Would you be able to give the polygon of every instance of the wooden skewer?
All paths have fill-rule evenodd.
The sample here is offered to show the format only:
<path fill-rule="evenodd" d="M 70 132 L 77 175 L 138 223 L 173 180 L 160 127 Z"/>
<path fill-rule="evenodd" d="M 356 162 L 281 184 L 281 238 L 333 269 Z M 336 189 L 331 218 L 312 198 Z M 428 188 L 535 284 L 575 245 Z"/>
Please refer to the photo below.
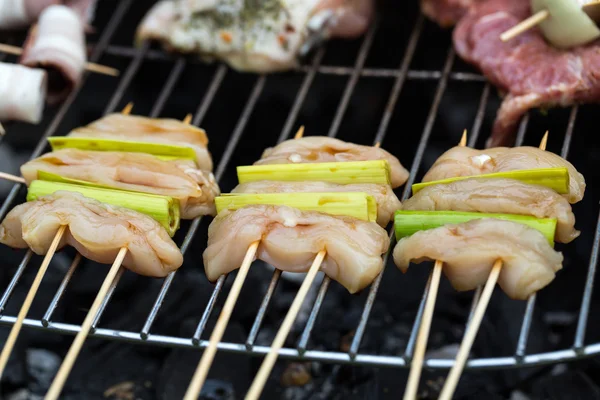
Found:
<path fill-rule="evenodd" d="M 447 378 L 439 398 L 439 400 L 451 400 L 459 381 L 481 323 L 496 284 L 503 265 L 502 260 L 498 259 L 494 264 L 487 281 L 472 318 L 465 333 L 455 362 Z M 546 131 L 540 143 L 539 148 L 545 151 L 548 138 L 548 131 Z"/>
<path fill-rule="evenodd" d="M 260 242 L 256 241 L 249 246 L 243 262 L 238 272 L 216 324 L 209 339 L 209 343 L 204 351 L 203 355 L 185 394 L 184 400 L 196 400 L 200 393 L 215 356 L 218 344 L 222 338 L 233 310 L 242 288 L 250 266 L 253 261 Z M 304 126 L 301 126 L 293 138 L 298 139 L 302 137 L 304 132 Z"/>
<path fill-rule="evenodd" d="M 111 76 L 119 76 L 120 71 L 114 68 L 90 62 L 86 62 L 86 70 L 96 73 Z M 23 51 L 20 47 L 7 44 L 0 43 L 0 52 L 16 55 L 20 56 L 23 52 Z"/>
<path fill-rule="evenodd" d="M 9 359 L 9 357 L 15 344 L 24 320 L 30 308 L 36 293 L 46 272 L 54 254 L 58 247 L 66 229 L 66 225 L 62 225 L 58 230 L 49 248 L 30 288 L 19 312 L 16 321 L 12 327 L 9 335 L 0 355 L 0 377 L 1 377 Z"/>
<path fill-rule="evenodd" d="M 103 300 L 110 288 L 110 286 L 119 270 L 128 250 L 126 247 L 121 248 L 104 281 L 84 321 L 61 366 L 51 385 L 49 390 L 45 398 L 47 400 L 56 400 L 59 396 L 70 372 L 89 332 Z"/>
<path fill-rule="evenodd" d="M 286 338 L 312 284 L 317 274 L 326 255 L 326 250 L 321 250 L 317 255 L 310 268 L 290 308 L 272 344 L 268 354 L 264 360 L 245 398 L 247 400 L 258 400 L 265 384 L 277 358 L 280 350 L 283 346 Z"/>
<path fill-rule="evenodd" d="M 193 117 L 191 113 L 188 113 L 182 121 L 184 124 L 189 125 L 192 121 L 192 119 Z"/>
<path fill-rule="evenodd" d="M 235 279 L 217 322 L 210 337 L 209 343 L 205 350 L 184 397 L 184 400 L 196 400 L 201 390 L 217 350 L 217 345 L 221 340 L 246 277 L 250 267 L 253 261 L 260 242 L 255 240 L 249 247 L 242 264 L 238 271 Z"/>
<path fill-rule="evenodd" d="M 2 172 L 0 172 L 0 179 L 3 179 L 13 181 L 19 183 L 26 183 L 25 179 L 21 177 L 6 173 Z"/>
<path fill-rule="evenodd" d="M 500 35 L 500 39 L 504 42 L 508 41 L 517 36 L 531 29 L 539 24 L 550 16 L 550 12 L 547 10 L 541 10 L 522 21 L 508 30 L 504 32 Z"/>
<path fill-rule="evenodd" d="M 435 306 L 437 296 L 439 289 L 440 279 L 444 262 L 436 259 L 430 280 L 429 286 L 429 290 L 416 342 L 408 380 L 403 399 L 406 400 L 412 400 L 416 399 L 427 344 Z M 465 147 L 467 144 L 467 130 L 465 129 L 458 146 Z"/>

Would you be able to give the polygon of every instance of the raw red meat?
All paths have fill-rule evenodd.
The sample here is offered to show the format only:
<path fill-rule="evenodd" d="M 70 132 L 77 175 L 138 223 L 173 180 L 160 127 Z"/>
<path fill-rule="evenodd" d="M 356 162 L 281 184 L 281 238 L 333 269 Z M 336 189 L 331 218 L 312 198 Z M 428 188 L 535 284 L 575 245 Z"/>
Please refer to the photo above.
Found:
<path fill-rule="evenodd" d="M 600 101 L 600 41 L 596 41 L 588 45 L 568 50 L 559 50 L 547 43 L 539 30 L 533 29 L 505 43 L 500 40 L 499 35 L 530 15 L 529 1 L 520 0 L 488 0 L 472 6 L 468 14 L 460 20 L 454 32 L 454 44 L 459 55 L 482 70 L 485 76 L 507 94 L 497 115 L 492 134 L 488 142 L 488 146 L 497 146 L 510 143 L 513 139 L 518 123 L 526 112 L 532 108 L 548 108 L 558 106 L 567 106 L 577 103 L 590 103 Z"/>

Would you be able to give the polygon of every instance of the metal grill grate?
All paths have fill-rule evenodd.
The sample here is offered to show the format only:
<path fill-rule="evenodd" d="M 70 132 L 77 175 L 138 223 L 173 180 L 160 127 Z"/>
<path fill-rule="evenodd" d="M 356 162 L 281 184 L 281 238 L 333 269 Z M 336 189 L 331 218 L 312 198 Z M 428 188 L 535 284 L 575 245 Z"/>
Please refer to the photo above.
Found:
<path fill-rule="evenodd" d="M 368 78 L 386 78 L 393 81 L 383 116 L 372 124 L 378 127 L 372 143 L 383 142 L 386 137 L 402 91 L 407 81 L 430 81 L 438 83 L 410 167 L 411 174 L 402 194 L 403 201 L 409 196 L 409 189 L 420 169 L 447 86 L 453 82 L 476 82 L 483 87 L 476 114 L 469 131 L 469 146 L 475 146 L 488 111 L 492 88 L 482 76 L 469 72 L 454 72 L 455 52 L 451 46 L 441 50 L 446 52 L 445 60 L 440 70 L 416 70 L 410 68 L 427 22 L 419 15 L 408 39 L 399 68 L 379 68 L 365 67 L 366 61 L 375 39 L 380 20 L 375 21 L 363 39 L 353 66 L 345 67 L 322 65 L 328 46 L 317 49 L 310 63 L 297 68 L 293 75 L 301 74 L 303 78 L 278 139 L 280 142 L 289 138 L 312 84 L 318 76 L 346 76 L 347 81 L 328 132 L 328 136 L 337 136 L 348 109 L 348 105 L 360 80 Z M 321 283 L 307 321 L 296 347 L 281 349 L 281 357 L 337 363 L 398 367 L 407 367 L 410 363 L 428 289 L 424 292 L 408 344 L 403 354 L 363 354 L 359 350 L 383 277 L 383 272 L 369 288 L 365 303 L 348 352 L 324 351 L 308 348 L 309 340 L 330 285 L 330 278 L 325 278 Z M 150 112 L 150 116 L 155 117 L 161 114 L 185 68 L 191 61 L 151 49 L 147 43 L 138 48 L 111 45 L 115 32 L 131 8 L 133 0 L 119 1 L 94 48 L 89 61 L 98 62 L 101 56 L 107 55 L 127 60 L 128 64 L 105 110 L 106 114 L 114 111 L 124 99 L 126 91 L 145 62 L 158 61 L 172 64 L 171 71 Z M 536 298 L 535 294 L 527 303 L 517 347 L 512 356 L 471 359 L 466 368 L 494 368 L 539 365 L 600 354 L 600 343 L 583 344 L 592 296 L 594 278 L 600 245 L 600 218 L 595 231 L 574 342 L 571 348 L 539 354 L 526 354 L 527 344 Z M 218 280 L 192 337 L 179 337 L 152 333 L 152 327 L 175 277 L 174 272 L 165 279 L 140 332 L 115 330 L 97 326 L 123 272 L 122 268 L 93 323 L 92 335 L 100 338 L 128 341 L 155 345 L 202 348 L 208 343 L 201 338 L 218 299 L 224 297 L 225 276 Z M 270 76 L 258 76 L 214 172 L 219 183 L 227 171 L 233 168 L 232 158 L 244 133 Z M 264 356 L 269 351 L 269 347 L 254 345 L 260 328 L 281 276 L 277 269 L 273 274 L 245 343 L 219 343 L 218 350 Z M 68 334 L 76 334 L 80 326 L 52 320 L 53 314 L 81 260 L 76 256 L 42 319 L 25 319 L 24 326 Z M 228 68 L 218 64 L 214 69 L 212 79 L 193 117 L 193 124 L 201 125 L 228 73 Z M 46 137 L 57 134 L 59 127 L 80 91 L 86 91 L 85 76 L 83 84 L 71 94 L 57 111 L 30 157 L 38 157 L 46 148 Z M 0 299 L 0 312 L 3 312 L 10 297 L 32 259 L 32 252 L 28 251 L 16 270 L 11 281 Z M 561 152 L 563 158 L 568 156 L 578 111 L 578 107 L 572 107 Z M 181 244 L 181 250 L 185 255 L 199 228 L 202 219 L 196 219 L 191 224 Z M 0 210 L 0 217 L 4 217 L 17 198 L 21 185 L 15 184 Z M 425 365 L 430 368 L 450 368 L 453 361 L 444 359 L 427 359 Z M 518 145 L 523 143 L 529 121 L 527 116 L 520 126 L 517 138 Z M 14 316 L 0 315 L 0 323 L 10 325 L 16 320 Z M 265 147 L 273 143 L 264 143 Z"/>

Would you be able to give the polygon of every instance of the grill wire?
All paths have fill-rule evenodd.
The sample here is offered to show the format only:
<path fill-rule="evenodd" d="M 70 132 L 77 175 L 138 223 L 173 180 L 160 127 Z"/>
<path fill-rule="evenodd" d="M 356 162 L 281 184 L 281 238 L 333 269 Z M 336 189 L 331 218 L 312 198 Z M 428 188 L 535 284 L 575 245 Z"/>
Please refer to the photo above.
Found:
<path fill-rule="evenodd" d="M 483 86 L 474 120 L 469 128 L 469 147 L 477 144 L 489 106 L 493 88 L 477 73 L 452 71 L 457 58 L 452 46 L 438 49 L 446 54 L 440 70 L 410 69 L 425 26 L 429 23 L 419 14 L 408 38 L 401 61 L 397 68 L 377 68 L 365 66 L 381 20 L 377 18 L 362 39 L 356 59 L 351 67 L 322 65 L 327 49 L 327 44 L 315 51 L 309 63 L 298 67 L 294 74 L 301 74 L 303 78 L 278 139 L 278 143 L 291 137 L 294 128 L 304 123 L 297 118 L 315 80 L 318 76 L 344 77 L 347 81 L 327 134 L 333 138 L 337 135 L 348 111 L 348 106 L 360 79 L 387 79 L 393 82 L 383 115 L 377 123 L 373 143 L 384 142 L 406 81 L 437 83 L 433 97 L 410 167 L 410 177 L 402 193 L 402 201 L 409 197 L 411 185 L 418 175 L 448 84 L 475 82 Z M 309 340 L 331 283 L 328 277 L 323 278 L 296 347 L 282 348 L 280 356 L 284 358 L 373 366 L 408 367 L 410 363 L 429 285 L 425 288 L 404 354 L 363 354 L 360 349 L 385 271 L 370 286 L 348 352 L 309 349 Z M 104 112 L 113 112 L 128 99 L 124 97 L 144 62 L 171 63 L 171 70 L 148 115 L 154 117 L 161 115 L 186 66 L 195 61 L 170 55 L 152 48 L 147 42 L 136 48 L 111 43 L 117 30 L 132 6 L 133 0 L 117 1 L 112 15 L 93 48 L 89 61 L 98 62 L 104 56 L 129 60 Z M 600 343 L 584 344 L 600 244 L 600 217 L 596 226 L 586 279 L 572 347 L 547 353 L 527 354 L 527 346 L 536 300 L 535 294 L 527 302 L 516 349 L 511 356 L 470 359 L 465 368 L 494 368 L 540 365 L 600 354 Z M 91 335 L 99 338 L 173 347 L 204 348 L 208 342 L 202 336 L 219 298 L 224 298 L 225 276 L 218 278 L 192 337 L 183 337 L 154 334 L 152 328 L 176 275 L 172 273 L 164 280 L 140 332 L 127 331 L 98 327 L 99 322 L 124 272 L 121 268 L 94 322 Z M 234 168 L 233 158 L 250 119 L 270 77 L 263 75 L 256 77 L 246 102 L 216 166 L 215 177 L 221 183 L 225 174 Z M 245 343 L 220 342 L 217 350 L 261 356 L 268 352 L 269 347 L 254 344 L 281 277 L 281 271 L 275 270 L 260 305 Z M 82 258 L 76 255 L 41 320 L 26 318 L 23 325 L 33 328 L 73 335 L 79 331 L 79 325 L 54 321 L 52 317 Z M 201 126 L 230 69 L 218 64 L 211 69 L 213 75 L 193 117 L 193 125 Z M 58 129 L 88 79 L 87 72 L 84 81 L 57 110 L 29 158 L 40 156 L 47 148 L 46 137 L 65 132 Z M 4 312 L 8 301 L 32 259 L 32 251 L 27 251 L 0 299 L 0 313 Z M 578 111 L 576 106 L 571 109 L 561 152 L 563 158 L 568 156 Z M 184 254 L 189 250 L 201 224 L 199 217 L 192 222 L 180 245 Z M 0 209 L 0 219 L 13 207 L 23 185 L 15 184 Z M 425 361 L 425 367 L 446 369 L 452 366 L 453 360 L 430 358 Z M 516 146 L 524 142 L 530 117 L 526 116 L 519 127 Z M 0 323 L 11 326 L 15 320 L 14 316 L 0 315 Z M 393 247 L 394 237 L 390 229 L 390 237 Z M 478 290 L 473 299 L 474 306 L 478 297 Z M 264 142 L 264 147 L 275 144 Z M 389 252 L 385 257 L 388 265 Z"/>

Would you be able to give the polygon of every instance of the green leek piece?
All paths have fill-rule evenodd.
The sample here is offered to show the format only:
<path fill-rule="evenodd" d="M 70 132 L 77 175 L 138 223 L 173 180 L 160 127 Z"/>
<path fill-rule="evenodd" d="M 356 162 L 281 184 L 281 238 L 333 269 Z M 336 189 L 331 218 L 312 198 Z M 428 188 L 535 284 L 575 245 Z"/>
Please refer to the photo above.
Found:
<path fill-rule="evenodd" d="M 238 179 L 240 183 L 245 183 L 263 180 L 276 181 L 322 181 L 341 184 L 368 183 L 390 184 L 390 168 L 387 160 L 372 160 L 370 161 L 335 162 L 321 163 L 301 163 L 242 166 L 237 166 Z"/>
<path fill-rule="evenodd" d="M 509 171 L 470 176 L 463 176 L 434 181 L 418 183 L 412 185 L 413 194 L 428 186 L 440 184 L 445 184 L 457 181 L 469 179 L 512 179 L 524 182 L 529 184 L 533 184 L 547 187 L 555 191 L 560 194 L 569 194 L 569 175 L 567 167 L 550 168 L 525 170 Z"/>
<path fill-rule="evenodd" d="M 122 152 L 145 153 L 153 155 L 163 160 L 184 159 L 188 159 L 196 161 L 196 153 L 192 148 L 178 145 L 150 142 L 146 142 L 122 140 L 87 137 L 79 137 L 58 136 L 54 137 L 49 137 L 48 139 L 53 151 L 68 148 L 93 151 L 109 151 Z"/>
<path fill-rule="evenodd" d="M 276 193 L 254 194 L 224 194 L 214 199 L 218 213 L 224 210 L 234 210 L 245 206 L 258 204 L 277 205 L 284 205 L 302 210 L 314 211 L 336 215 L 348 216 L 368 221 L 377 221 L 377 204 L 374 198 L 366 193 L 358 192 L 343 192 L 339 193 Z"/>
<path fill-rule="evenodd" d="M 37 179 L 43 181 L 62 183 L 77 185 L 88 187 L 97 188 L 116 190 L 137 193 L 134 191 L 126 190 L 114 188 L 107 185 L 98 184 L 93 182 L 70 178 L 64 177 L 60 175 L 45 171 L 38 170 Z"/>
<path fill-rule="evenodd" d="M 556 228 L 557 220 L 553 218 L 545 218 L 541 219 L 530 216 L 507 214 L 496 214 L 469 212 L 441 211 L 419 211 L 399 210 L 395 212 L 395 232 L 397 240 L 411 235 L 422 230 L 427 230 L 450 224 L 458 224 L 467 222 L 474 219 L 491 218 L 510 221 L 526 225 L 541 232 L 549 242 L 551 246 L 554 246 L 554 239 Z"/>
<path fill-rule="evenodd" d="M 33 201 L 39 198 L 53 193 L 59 191 L 65 191 L 76 192 L 104 203 L 131 209 L 150 216 L 158 222 L 166 229 L 170 236 L 173 236 L 180 224 L 180 215 L 179 202 L 171 197 L 152 194 L 130 192 L 110 189 L 85 187 L 71 184 L 38 180 L 33 180 L 28 188 L 27 201 Z"/>

